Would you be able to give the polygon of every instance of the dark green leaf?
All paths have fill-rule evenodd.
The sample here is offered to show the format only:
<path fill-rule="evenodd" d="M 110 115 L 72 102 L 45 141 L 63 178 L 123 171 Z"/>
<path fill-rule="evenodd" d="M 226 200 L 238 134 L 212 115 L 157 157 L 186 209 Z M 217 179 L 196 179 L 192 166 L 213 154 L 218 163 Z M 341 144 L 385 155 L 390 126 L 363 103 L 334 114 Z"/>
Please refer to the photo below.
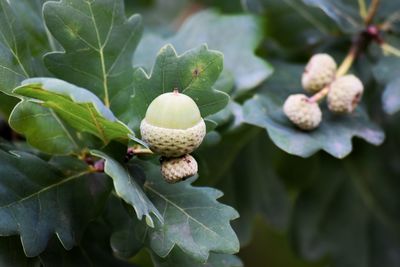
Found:
<path fill-rule="evenodd" d="M 49 70 L 59 78 L 88 89 L 104 100 L 105 105 L 113 110 L 118 117 L 128 119 L 130 110 L 128 105 L 129 97 L 132 93 L 133 71 L 131 64 L 131 58 L 141 35 L 141 16 L 135 15 L 126 20 L 123 0 L 104 0 L 100 1 L 78 0 L 63 0 L 58 2 L 47 2 L 44 7 L 44 17 L 48 28 L 55 38 L 64 48 L 66 52 L 57 52 L 49 54 L 45 57 L 45 63 Z"/>
<path fill-rule="evenodd" d="M 194 15 L 188 19 L 174 36 L 167 39 L 163 39 L 154 35 L 148 35 L 143 38 L 135 54 L 134 64 L 140 66 L 150 69 L 152 63 L 156 54 L 165 43 L 170 43 L 181 53 L 205 43 L 212 49 L 220 50 L 224 55 L 224 61 L 225 69 L 233 75 L 237 89 L 244 90 L 253 88 L 259 84 L 271 74 L 272 68 L 264 61 L 254 54 L 254 50 L 257 48 L 261 41 L 262 30 L 258 19 L 250 15 L 223 16 L 214 11 L 205 11 Z M 225 30 L 228 28 L 235 30 L 233 31 Z"/>
<path fill-rule="evenodd" d="M 110 110 L 92 93 L 87 90 L 57 79 L 51 78 L 32 78 L 24 81 L 22 86 L 15 89 L 13 93 L 35 100 L 44 107 L 50 108 L 73 127 L 79 131 L 91 133 L 99 138 L 106 144 L 115 139 L 127 141 L 133 133 L 129 128 L 116 118 Z"/>
<path fill-rule="evenodd" d="M 147 74 L 143 69 L 138 69 L 134 74 L 134 86 L 135 92 L 131 101 L 133 109 L 130 124 L 134 129 L 138 129 L 140 122 L 144 117 L 148 106 L 154 98 L 163 93 L 172 91 L 177 88 L 183 93 L 191 97 L 197 104 L 203 117 L 215 113 L 225 107 L 229 101 L 229 97 L 226 93 L 216 90 L 212 87 L 218 78 L 222 69 L 223 55 L 219 52 L 210 50 L 204 45 L 178 56 L 171 45 L 166 45 L 159 52 L 154 66 L 151 73 Z"/>
<path fill-rule="evenodd" d="M 109 193 L 110 187 L 105 175 L 91 174 L 86 165 L 75 159 L 76 170 L 69 169 L 61 171 L 35 156 L 24 152 L 13 151 L 7 152 L 0 149 L 0 190 L 2 194 L 0 201 L 0 236 L 20 235 L 26 256 L 36 256 L 46 248 L 48 241 L 53 234 L 57 234 L 58 238 L 66 249 L 71 249 L 79 240 L 86 225 L 97 215 Z"/>
<path fill-rule="evenodd" d="M 17 1 L 8 1 L 15 14 L 23 14 L 23 16 L 17 16 L 18 19 L 25 32 L 25 37 L 29 45 L 32 55 L 40 57 L 46 52 L 54 48 L 55 44 L 53 38 L 47 34 L 45 26 L 42 17 L 42 8 L 43 4 L 50 0 L 21 0 Z M 36 69 L 34 73 L 37 73 Z"/>
<path fill-rule="evenodd" d="M 357 1 L 335 0 L 337 1 L 321 0 L 302 0 L 307 4 L 311 6 L 315 6 L 321 9 L 330 17 L 340 26 L 341 30 L 347 33 L 356 33 L 362 30 L 364 26 L 362 20 L 358 11 Z"/>
<path fill-rule="evenodd" d="M 49 245 L 45 252 L 40 255 L 39 258 L 44 267 L 71 266 L 76 266 L 115 267 L 135 267 L 136 265 L 115 258 L 109 245 L 110 235 L 110 229 L 104 223 L 96 222 L 90 224 L 88 229 L 83 236 L 82 242 L 71 250 L 67 251 L 53 240 Z"/>
<path fill-rule="evenodd" d="M 244 113 L 245 121 L 249 123 L 266 129 L 273 142 L 280 148 L 288 153 L 304 157 L 308 157 L 320 150 L 323 150 L 335 157 L 342 158 L 349 154 L 352 149 L 352 145 L 351 141 L 354 136 L 362 138 L 368 142 L 375 145 L 380 145 L 383 141 L 385 135 L 379 127 L 369 120 L 368 116 L 362 107 L 357 108 L 353 114 L 340 116 L 331 114 L 325 107 L 323 110 L 323 120 L 320 127 L 310 132 L 301 131 L 297 128 L 287 119 L 282 110 L 282 106 L 287 96 L 294 93 L 301 92 L 300 78 L 304 66 L 279 63 L 277 66 L 277 73 L 263 87 L 263 91 L 246 102 L 244 106 Z"/>
<path fill-rule="evenodd" d="M 193 259 L 187 255 L 181 250 L 178 248 L 174 248 L 169 255 L 165 258 L 158 257 L 158 256 L 153 254 L 152 257 L 155 267 L 172 267 L 170 266 L 179 267 L 189 267 L 187 266 L 194 267 L 242 267 L 243 265 L 239 258 L 233 255 L 226 254 L 222 254 L 210 253 L 208 260 L 204 263 L 198 262 Z"/>
<path fill-rule="evenodd" d="M 17 86 L 23 80 L 29 77 L 32 71 L 31 58 L 27 41 L 25 37 L 23 29 L 19 21 L 6 0 L 0 0 L 0 91 L 7 93 L 11 93 L 11 90 Z"/>
<path fill-rule="evenodd" d="M 263 133 L 259 133 L 254 138 L 241 149 L 224 178 L 217 186 L 225 192 L 224 200 L 230 205 L 236 208 L 241 216 L 238 220 L 235 220 L 232 224 L 239 237 L 242 246 L 248 243 L 251 239 L 253 223 L 257 215 L 261 215 L 270 224 L 278 230 L 285 230 L 289 219 L 290 209 L 290 204 L 287 191 L 273 169 L 272 163 L 271 146 L 270 142 L 266 140 Z M 214 150 L 219 150 L 217 145 Z"/>
<path fill-rule="evenodd" d="M 150 227 L 154 227 L 154 223 L 151 214 L 155 215 L 162 225 L 163 221 L 162 216 L 145 194 L 142 189 L 137 183 L 128 170 L 115 160 L 102 152 L 93 150 L 91 153 L 92 155 L 103 158 L 105 160 L 105 164 L 104 171 L 113 179 L 114 183 L 114 187 L 117 195 L 133 207 L 139 220 L 144 216 L 146 217 L 146 222 Z"/>
<path fill-rule="evenodd" d="M 386 86 L 382 96 L 382 101 L 384 110 L 389 114 L 394 114 L 400 110 L 400 77 L 399 79 L 400 71 L 400 58 L 394 57 L 384 57 L 379 60 L 379 62 L 374 66 L 373 71 L 375 78 L 380 84 Z"/>
<path fill-rule="evenodd" d="M 399 205 L 398 194 L 399 183 L 397 178 L 385 175 L 383 170 L 378 167 L 376 156 L 367 161 L 363 160 L 356 164 L 351 161 L 346 162 L 344 166 L 340 163 L 332 165 L 327 163 L 321 165 L 324 174 L 320 173 L 311 187 L 300 194 L 296 204 L 293 217 L 292 232 L 296 247 L 302 256 L 310 260 L 314 260 L 327 255 L 331 256 L 334 262 L 334 266 L 370 267 L 389 266 L 398 266 L 400 262 L 400 241 L 398 237 L 399 223 L 398 209 Z"/>
<path fill-rule="evenodd" d="M 202 262 L 206 262 L 210 252 L 233 254 L 239 251 L 239 243 L 237 238 L 229 223 L 238 216 L 237 212 L 232 208 L 215 201 L 223 194 L 219 191 L 211 188 L 205 188 L 193 187 L 190 180 L 178 184 L 168 185 L 161 176 L 159 168 L 154 165 L 147 165 L 146 173 L 147 177 L 145 187 L 151 200 L 162 213 L 164 220 L 164 225 L 156 224 L 154 229 L 148 228 L 146 232 L 147 233 L 146 240 L 153 251 L 160 257 L 166 257 L 175 246 L 179 247 L 184 253 Z"/>
<path fill-rule="evenodd" d="M 48 51 L 47 39 L 44 26 L 41 20 L 41 0 L 27 1 L 10 1 L 0 0 L 0 30 L 1 34 L 0 41 L 0 91 L 11 93 L 12 89 L 19 85 L 21 81 L 31 76 L 45 74 L 42 62 L 39 60 L 44 52 Z M 41 140 L 46 140 L 50 148 L 43 151 L 62 154 L 74 152 L 59 143 L 59 139 L 68 139 L 67 135 L 53 140 L 54 132 L 63 132 L 66 126 L 61 123 L 54 123 L 48 136 L 46 129 L 40 129 L 41 133 Z M 44 120 L 56 121 L 59 119 L 55 116 L 49 116 L 43 117 L 35 113 L 34 109 L 29 110 L 32 116 L 36 116 L 35 121 L 41 125 L 49 123 Z M 7 100 L 8 107 L 3 105 L 5 99 L 1 99 L 3 112 L 9 113 L 10 109 L 16 104 L 16 101 L 10 102 Z M 29 107 L 25 104 L 22 111 L 16 109 L 14 113 L 19 114 L 28 112 Z M 50 111 L 42 109 L 40 113 L 50 113 Z M 28 139 L 32 141 L 33 137 L 28 133 Z M 39 148 L 44 148 L 43 143 Z M 41 141 L 39 139 L 34 145 Z M 60 146 L 60 150 L 55 148 Z M 28 131 L 25 127 L 24 131 Z M 24 14 L 23 16 L 18 14 Z"/>
<path fill-rule="evenodd" d="M 266 29 L 266 47 L 268 54 L 274 53 L 278 53 L 280 57 L 286 58 L 294 53 L 299 52 L 299 56 L 303 57 L 310 53 L 310 49 L 321 43 L 325 43 L 330 34 L 337 31 L 336 27 L 324 13 L 318 9 L 309 7 L 300 0 L 242 0 L 245 9 L 258 14 L 262 14 L 265 19 Z"/>

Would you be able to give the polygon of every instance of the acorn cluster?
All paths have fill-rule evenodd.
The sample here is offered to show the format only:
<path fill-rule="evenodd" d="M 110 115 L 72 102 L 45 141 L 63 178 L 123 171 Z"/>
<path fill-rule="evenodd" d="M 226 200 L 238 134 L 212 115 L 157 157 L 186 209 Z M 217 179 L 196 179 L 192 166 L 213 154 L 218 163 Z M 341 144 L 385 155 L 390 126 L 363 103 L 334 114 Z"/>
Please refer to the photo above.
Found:
<path fill-rule="evenodd" d="M 140 128 L 142 139 L 148 144 L 150 149 L 155 153 L 161 155 L 161 172 L 166 181 L 170 183 L 175 183 L 185 179 L 196 174 L 198 170 L 198 166 L 196 160 L 189 154 L 199 147 L 203 140 L 206 133 L 206 126 L 196 103 L 189 96 L 182 94 L 176 90 L 173 92 L 165 93 L 155 98 L 148 107 L 145 117 L 141 123 Z"/>
<path fill-rule="evenodd" d="M 320 94 L 323 89 L 325 91 L 318 97 L 309 97 L 304 94 L 300 94 L 290 95 L 286 100 L 283 106 L 283 111 L 290 121 L 303 130 L 311 130 L 317 128 L 321 122 L 322 118 L 322 113 L 318 101 L 324 97 L 327 91 L 327 102 L 329 110 L 335 113 L 344 114 L 352 113 L 360 101 L 365 88 L 359 78 L 351 74 L 337 77 L 337 65 L 334 59 L 329 54 L 315 54 L 309 61 L 306 66 L 302 78 L 302 84 L 303 88 L 307 93 Z"/>

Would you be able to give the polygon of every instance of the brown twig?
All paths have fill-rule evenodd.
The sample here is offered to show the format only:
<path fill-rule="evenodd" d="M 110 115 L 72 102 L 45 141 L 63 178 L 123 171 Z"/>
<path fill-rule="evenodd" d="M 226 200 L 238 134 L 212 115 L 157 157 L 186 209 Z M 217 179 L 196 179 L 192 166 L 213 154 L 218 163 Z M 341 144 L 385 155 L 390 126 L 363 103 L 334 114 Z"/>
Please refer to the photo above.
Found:
<path fill-rule="evenodd" d="M 372 0 L 372 1 L 369 7 L 367 15 L 364 21 L 366 26 L 371 24 L 374 17 L 378 9 L 380 2 L 380 0 Z"/>

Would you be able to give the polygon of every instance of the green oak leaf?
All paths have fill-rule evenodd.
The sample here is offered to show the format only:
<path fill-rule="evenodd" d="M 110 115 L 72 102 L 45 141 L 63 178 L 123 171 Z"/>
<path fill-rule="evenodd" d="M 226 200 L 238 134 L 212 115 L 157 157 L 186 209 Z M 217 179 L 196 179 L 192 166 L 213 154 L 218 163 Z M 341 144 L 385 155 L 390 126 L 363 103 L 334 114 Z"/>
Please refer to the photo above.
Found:
<path fill-rule="evenodd" d="M 159 168 L 152 164 L 145 165 L 147 178 L 146 182 L 144 186 L 150 199 L 162 214 L 164 219 L 164 224 L 156 224 L 154 228 L 147 228 L 143 238 L 151 249 L 160 257 L 166 257 L 174 247 L 178 247 L 186 254 L 202 262 L 206 262 L 209 256 L 210 252 L 232 254 L 238 252 L 239 248 L 239 242 L 229 223 L 232 220 L 238 217 L 238 213 L 232 208 L 215 201 L 223 194 L 219 191 L 211 188 L 192 187 L 191 181 L 180 182 L 179 184 L 167 185 L 161 176 Z"/>
<path fill-rule="evenodd" d="M 364 27 L 363 22 L 360 15 L 358 11 L 358 1 L 335 0 L 337 1 L 321 0 L 303 0 L 303 2 L 311 6 L 317 7 L 324 11 L 332 20 L 336 22 L 343 32 L 350 33 L 356 33 L 361 31 Z"/>
<path fill-rule="evenodd" d="M 46 153 L 53 154 L 69 154 L 72 152 L 78 153 L 82 148 L 80 141 L 73 131 L 64 123 L 52 109 L 46 108 L 31 102 L 25 101 L 21 101 L 15 108 L 10 117 L 10 125 L 17 133 L 22 133 L 26 136 L 28 143 Z M 45 130 L 46 134 L 42 135 Z"/>
<path fill-rule="evenodd" d="M 5 94 L 0 91 L 0 104 L 1 102 L 0 109 L 0 115 L 4 116 L 4 118 L 8 118 L 10 116 L 11 112 L 16 104 L 18 103 L 18 99 Z"/>
<path fill-rule="evenodd" d="M 364 154 L 362 159 L 358 162 L 346 160 L 344 163 L 338 162 L 321 161 L 323 173 L 319 172 L 314 178 L 312 185 L 302 192 L 298 197 L 294 208 L 291 232 L 291 238 L 294 242 L 296 251 L 303 257 L 309 260 L 315 260 L 328 256 L 333 260 L 333 266 L 343 266 L 362 267 L 367 266 L 376 267 L 383 266 L 392 267 L 399 266 L 400 241 L 398 237 L 399 223 L 398 206 L 399 183 L 397 177 L 390 175 L 376 165 L 379 160 L 376 156 L 369 158 L 366 162 Z M 368 155 L 382 155 L 370 150 Z"/>
<path fill-rule="evenodd" d="M 37 61 L 42 61 L 42 56 L 44 53 L 54 49 L 56 45 L 51 35 L 48 34 L 42 17 L 42 10 L 43 4 L 50 0 L 20 0 L 18 1 L 9 1 L 9 4 L 15 14 L 25 14 L 22 16 L 18 16 L 19 23 L 20 23 L 24 30 L 27 43 L 33 56 L 37 57 Z M 44 75 L 39 73 L 38 74 L 37 64 L 35 67 L 35 74 L 38 75 Z M 37 62 L 42 66 L 42 62 Z M 44 68 L 41 68 L 40 71 L 44 70 Z"/>
<path fill-rule="evenodd" d="M 331 33 L 337 32 L 337 27 L 322 11 L 316 8 L 311 8 L 300 0 L 241 0 L 244 9 L 254 13 L 263 15 L 265 22 L 269 44 L 268 49 L 268 54 L 276 54 L 280 57 L 286 58 L 290 55 L 297 53 L 303 57 L 311 52 L 314 47 L 328 38 Z"/>
<path fill-rule="evenodd" d="M 141 121 L 144 117 L 148 106 L 158 95 L 178 89 L 181 92 L 191 97 L 197 104 L 203 117 L 217 112 L 226 106 L 229 100 L 229 96 L 225 93 L 214 89 L 213 86 L 217 80 L 223 68 L 223 55 L 219 52 L 210 50 L 204 45 L 194 49 L 190 50 L 179 56 L 171 45 L 165 45 L 159 52 L 153 68 L 149 75 L 141 68 L 137 69 L 134 74 L 134 94 L 131 100 L 133 111 L 129 125 L 136 130 L 138 129 Z"/>
<path fill-rule="evenodd" d="M 382 57 L 378 62 L 373 68 L 373 72 L 375 79 L 382 85 L 386 87 L 382 95 L 382 101 L 383 107 L 386 113 L 390 114 L 394 114 L 400 110 L 400 80 L 399 76 L 400 72 L 400 58 L 396 57 Z"/>
<path fill-rule="evenodd" d="M 12 89 L 16 87 L 23 80 L 29 77 L 32 73 L 32 66 L 31 57 L 27 40 L 20 22 L 16 14 L 14 14 L 7 0 L 0 0 L 0 91 L 10 94 Z"/>
<path fill-rule="evenodd" d="M 123 141 L 127 141 L 133 133 L 128 127 L 116 118 L 113 114 L 94 94 L 87 90 L 58 79 L 52 78 L 33 78 L 24 81 L 21 86 L 13 90 L 14 93 L 38 102 L 43 107 L 51 108 L 54 112 L 78 131 L 87 132 L 96 136 L 102 140 L 104 144 L 108 144 L 110 141 L 115 139 Z"/>
<path fill-rule="evenodd" d="M 110 229 L 103 222 L 96 221 L 91 223 L 85 233 L 79 245 L 68 251 L 66 251 L 63 247 L 53 240 L 52 241 L 47 249 L 38 257 L 43 265 L 44 267 L 61 266 L 78 266 L 115 267 L 137 267 L 137 265 L 128 262 L 115 257 L 109 245 L 110 235 Z"/>
<path fill-rule="evenodd" d="M 45 72 L 41 62 L 41 57 L 43 53 L 47 51 L 48 45 L 44 45 L 45 30 L 39 19 L 41 19 L 40 13 L 22 11 L 26 7 L 22 1 L 10 1 L 0 0 L 0 91 L 8 94 L 24 80 L 32 76 L 41 75 Z M 19 128 L 21 134 L 25 134 L 29 141 L 36 140 L 32 144 L 42 143 L 39 149 L 46 149 L 43 151 L 61 154 L 69 154 L 75 152 L 75 146 L 65 146 L 65 140 L 69 138 L 68 134 L 55 138 L 54 132 L 60 133 L 64 132 L 67 127 L 64 122 L 60 121 L 56 115 L 49 110 L 41 109 L 40 114 L 46 113 L 51 115 L 44 117 L 38 114 L 33 114 L 39 110 L 32 105 L 20 105 L 14 109 L 15 114 L 29 113 L 35 117 L 35 121 L 40 125 L 49 125 L 49 122 L 58 122 L 53 124 L 50 131 L 44 128 L 35 127 L 37 131 L 35 135 L 31 135 L 33 130 L 27 127 Z M 0 110 L 8 117 L 12 109 L 18 102 L 9 97 L 1 96 L 1 104 Z M 41 0 L 28 1 L 30 5 L 34 5 L 36 11 L 41 10 Z M 28 14 L 20 17 L 17 12 Z M 48 146 L 42 144 L 46 141 Z M 23 107 L 23 111 L 18 109 Z"/>
<path fill-rule="evenodd" d="M 113 179 L 114 183 L 114 187 L 117 195 L 133 207 L 139 220 L 144 216 L 146 217 L 146 222 L 150 227 L 154 227 L 154 223 L 151 214 L 155 215 L 160 222 L 163 223 L 163 218 L 157 209 L 149 199 L 135 180 L 127 169 L 123 167 L 120 163 L 104 153 L 96 150 L 92 150 L 91 153 L 92 155 L 105 159 L 105 164 L 104 171 Z"/>
<path fill-rule="evenodd" d="M 103 100 L 106 106 L 111 108 L 116 115 L 123 120 L 124 114 L 129 117 L 128 103 L 129 97 L 132 93 L 133 73 L 131 58 L 141 36 L 141 19 L 139 15 L 134 15 L 126 20 L 123 0 L 103 0 L 99 1 L 79 0 L 64 0 L 57 2 L 46 2 L 43 12 L 46 24 L 50 32 L 66 51 L 47 54 L 44 60 L 48 69 L 59 78 L 90 90 Z"/>
<path fill-rule="evenodd" d="M 255 55 L 254 51 L 261 42 L 262 29 L 260 20 L 253 16 L 249 15 L 221 15 L 214 11 L 209 10 L 192 15 L 181 27 L 175 35 L 169 38 L 165 39 L 152 34 L 144 36 L 138 47 L 134 57 L 134 64 L 149 69 L 159 49 L 166 43 L 171 43 L 180 54 L 187 50 L 205 43 L 212 49 L 220 51 L 224 54 L 224 62 L 225 70 L 232 74 L 237 89 L 241 91 L 253 88 L 258 85 L 272 73 L 272 68 L 264 61 Z M 233 31 L 227 31 L 226 28 L 236 29 Z"/>
<path fill-rule="evenodd" d="M 222 254 L 210 253 L 209 257 L 205 263 L 199 262 L 196 261 L 187 255 L 181 250 L 178 248 L 174 248 L 171 252 L 166 258 L 162 258 L 153 253 L 152 256 L 153 263 L 155 264 L 155 267 L 172 267 L 170 266 L 179 267 L 189 267 L 187 266 L 194 267 L 242 267 L 243 265 L 239 258 L 233 255 L 227 254 Z"/>
<path fill-rule="evenodd" d="M 253 230 L 253 225 L 257 216 L 261 215 L 268 224 L 281 231 L 286 229 L 289 221 L 290 209 L 290 202 L 286 188 L 275 172 L 272 163 L 273 155 L 270 151 L 273 144 L 265 138 L 264 133 L 258 131 L 256 135 L 237 153 L 235 159 L 231 164 L 229 169 L 221 180 L 216 186 L 222 190 L 225 194 L 223 201 L 228 204 L 236 208 L 241 216 L 231 224 L 239 237 L 241 245 L 243 246 L 251 241 Z M 215 151 L 219 151 L 219 146 L 213 147 Z"/>
<path fill-rule="evenodd" d="M 354 136 L 362 138 L 368 142 L 375 145 L 379 145 L 383 142 L 385 135 L 377 125 L 370 121 L 366 113 L 362 107 L 358 107 L 354 113 L 349 115 L 335 115 L 331 113 L 325 108 L 323 108 L 323 120 L 319 127 L 312 131 L 308 132 L 300 130 L 293 125 L 286 117 L 283 113 L 282 106 L 288 95 L 300 92 L 302 92 L 300 83 L 303 66 L 281 63 L 277 63 L 277 72 L 263 87 L 263 91 L 244 103 L 244 118 L 245 122 L 261 127 L 266 129 L 272 141 L 280 148 L 288 153 L 303 157 L 308 157 L 320 150 L 323 150 L 335 157 L 339 158 L 343 158 L 349 154 L 352 150 L 352 145 L 351 141 Z"/>
<path fill-rule="evenodd" d="M 98 214 L 109 194 L 111 187 L 104 175 L 91 173 L 88 166 L 75 158 L 75 169 L 62 170 L 29 153 L 18 151 L 8 151 L 0 150 L 0 177 L 0 188 L 2 195 L 0 202 L 0 236 L 20 235 L 25 254 L 29 257 L 38 256 L 46 247 L 51 235 L 56 234 L 65 249 L 71 249 L 80 239 L 87 224 Z"/>

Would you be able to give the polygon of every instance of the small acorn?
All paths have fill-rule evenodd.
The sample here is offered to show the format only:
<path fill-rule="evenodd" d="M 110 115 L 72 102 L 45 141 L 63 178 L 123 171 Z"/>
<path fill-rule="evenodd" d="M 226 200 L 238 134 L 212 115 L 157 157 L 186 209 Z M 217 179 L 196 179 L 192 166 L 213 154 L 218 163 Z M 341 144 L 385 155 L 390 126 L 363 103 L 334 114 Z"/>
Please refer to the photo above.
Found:
<path fill-rule="evenodd" d="M 175 183 L 186 179 L 187 178 L 196 174 L 198 170 L 198 165 L 195 159 L 191 155 L 187 154 L 177 158 L 168 158 L 163 160 L 161 166 L 161 171 L 163 176 L 168 183 Z"/>
<path fill-rule="evenodd" d="M 334 80 L 336 74 L 337 66 L 335 61 L 330 55 L 326 54 L 314 54 L 309 61 L 306 66 L 304 72 L 302 76 L 302 86 L 306 92 L 315 93 L 319 91 L 329 84 Z"/>
<path fill-rule="evenodd" d="M 142 138 L 149 146 L 152 151 L 168 158 L 173 157 L 179 157 L 183 155 L 188 154 L 195 150 L 201 143 L 206 133 L 206 128 L 205 123 L 195 102 L 189 96 L 181 94 L 176 90 L 173 92 L 165 93 L 159 96 L 152 101 L 147 110 L 145 117 L 141 122 L 140 129 Z"/>
<path fill-rule="evenodd" d="M 289 119 L 293 123 L 298 127 L 303 130 L 310 130 L 314 129 L 318 127 L 322 119 L 322 113 L 320 108 L 318 104 L 314 102 L 309 101 L 309 99 L 306 95 L 302 94 L 295 94 L 289 96 L 284 103 L 283 110 L 285 114 Z"/>
<path fill-rule="evenodd" d="M 328 107 L 332 112 L 346 114 L 352 113 L 360 101 L 363 93 L 364 89 L 363 85 L 359 78 L 353 75 L 345 75 L 335 80 L 330 86 L 329 92 L 327 98 L 328 103 Z"/>

